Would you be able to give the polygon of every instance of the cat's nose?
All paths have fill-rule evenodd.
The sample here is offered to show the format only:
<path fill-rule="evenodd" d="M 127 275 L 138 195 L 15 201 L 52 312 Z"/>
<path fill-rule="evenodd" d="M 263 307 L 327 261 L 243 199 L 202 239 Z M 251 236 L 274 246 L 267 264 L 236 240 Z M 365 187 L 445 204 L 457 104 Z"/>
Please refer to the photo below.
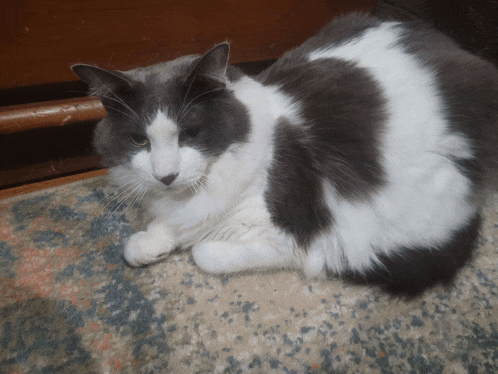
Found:
<path fill-rule="evenodd" d="M 160 179 L 160 180 L 163 184 L 168 186 L 169 185 L 175 180 L 178 175 L 178 173 L 174 174 L 171 174 Z"/>

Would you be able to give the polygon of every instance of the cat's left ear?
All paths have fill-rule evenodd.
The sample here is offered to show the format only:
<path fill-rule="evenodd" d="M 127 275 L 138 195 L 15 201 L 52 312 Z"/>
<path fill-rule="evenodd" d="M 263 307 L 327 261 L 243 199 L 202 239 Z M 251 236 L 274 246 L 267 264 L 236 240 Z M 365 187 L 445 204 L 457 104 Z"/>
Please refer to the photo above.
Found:
<path fill-rule="evenodd" d="M 93 96 L 94 95 L 99 96 L 107 94 L 109 91 L 113 92 L 126 90 L 130 90 L 133 83 L 131 79 L 121 72 L 108 70 L 85 64 L 76 64 L 71 67 L 74 73 L 78 75 L 81 79 L 87 83 Z"/>
<path fill-rule="evenodd" d="M 200 58 L 190 76 L 193 79 L 200 79 L 215 86 L 225 87 L 227 81 L 226 72 L 228 64 L 229 52 L 229 47 L 228 43 L 222 43 L 217 45 Z"/>

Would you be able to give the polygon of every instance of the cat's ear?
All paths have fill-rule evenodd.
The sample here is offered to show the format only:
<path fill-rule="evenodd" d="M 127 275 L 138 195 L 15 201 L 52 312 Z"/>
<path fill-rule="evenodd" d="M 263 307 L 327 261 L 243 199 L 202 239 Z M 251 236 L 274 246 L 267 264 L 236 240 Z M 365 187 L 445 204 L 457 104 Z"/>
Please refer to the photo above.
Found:
<path fill-rule="evenodd" d="M 227 82 L 226 72 L 228 64 L 229 52 L 229 47 L 228 43 L 222 43 L 217 45 L 202 56 L 191 73 L 189 79 L 199 79 L 215 87 L 224 87 Z"/>
<path fill-rule="evenodd" d="M 123 73 L 116 71 L 108 70 L 89 65 L 82 64 L 72 65 L 71 69 L 84 81 L 88 84 L 91 94 L 97 96 L 102 96 L 110 91 L 113 92 L 130 89 L 133 81 Z"/>

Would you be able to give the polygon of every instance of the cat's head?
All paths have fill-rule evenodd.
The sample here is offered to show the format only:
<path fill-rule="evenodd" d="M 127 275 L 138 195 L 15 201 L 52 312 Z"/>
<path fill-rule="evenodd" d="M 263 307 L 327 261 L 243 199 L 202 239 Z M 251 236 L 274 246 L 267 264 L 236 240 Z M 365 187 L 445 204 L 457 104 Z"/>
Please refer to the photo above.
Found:
<path fill-rule="evenodd" d="M 119 171 L 123 183 L 129 183 L 133 180 L 141 183 L 144 187 L 161 191 L 182 191 L 188 188 L 195 188 L 209 172 L 210 165 L 233 145 L 245 141 L 249 130 L 249 121 L 246 109 L 235 97 L 229 87 L 230 83 L 240 78 L 242 73 L 227 64 L 229 48 L 228 43 L 218 45 L 202 56 L 195 55 L 182 57 L 172 61 L 124 72 L 107 70 L 87 65 L 73 65 L 72 70 L 90 86 L 90 94 L 100 97 L 108 115 L 97 125 L 94 137 L 94 145 L 102 160 L 103 165 Z"/>

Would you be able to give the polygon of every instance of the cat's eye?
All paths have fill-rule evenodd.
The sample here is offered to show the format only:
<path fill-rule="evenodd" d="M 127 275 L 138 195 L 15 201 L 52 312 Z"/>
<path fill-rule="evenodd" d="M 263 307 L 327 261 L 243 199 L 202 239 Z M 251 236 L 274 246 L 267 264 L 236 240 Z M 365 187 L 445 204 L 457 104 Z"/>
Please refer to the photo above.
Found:
<path fill-rule="evenodd" d="M 180 140 L 189 140 L 193 139 L 197 137 L 201 130 L 199 127 L 192 127 L 190 128 L 186 128 L 182 130 L 181 131 L 179 136 Z"/>
<path fill-rule="evenodd" d="M 131 134 L 129 138 L 130 142 L 134 145 L 139 147 L 143 147 L 148 145 L 149 142 L 148 138 L 140 134 Z"/>

